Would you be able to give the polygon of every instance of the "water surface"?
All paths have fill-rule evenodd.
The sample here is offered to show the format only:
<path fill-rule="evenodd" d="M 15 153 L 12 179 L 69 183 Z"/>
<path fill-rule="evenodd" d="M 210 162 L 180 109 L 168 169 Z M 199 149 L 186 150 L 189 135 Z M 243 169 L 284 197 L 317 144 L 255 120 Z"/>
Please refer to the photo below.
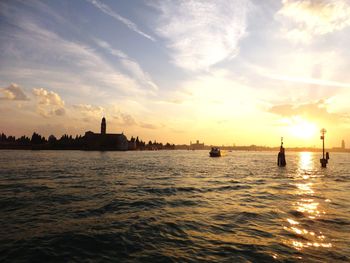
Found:
<path fill-rule="evenodd" d="M 287 153 L 287 168 L 276 167 L 276 153 L 264 152 L 228 152 L 223 158 L 208 158 L 208 151 L 105 152 L 62 151 L 0 151 L 0 261 L 65 262 L 69 261 L 170 262 L 350 262 L 350 154 L 331 154 L 331 161 L 326 169 L 319 168 L 320 153 Z"/>

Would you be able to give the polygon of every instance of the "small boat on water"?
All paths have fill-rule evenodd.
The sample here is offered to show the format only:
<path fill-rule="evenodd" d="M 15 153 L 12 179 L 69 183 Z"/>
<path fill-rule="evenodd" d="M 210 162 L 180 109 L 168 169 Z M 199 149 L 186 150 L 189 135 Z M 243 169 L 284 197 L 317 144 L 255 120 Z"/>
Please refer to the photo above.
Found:
<path fill-rule="evenodd" d="M 209 153 L 210 157 L 221 157 L 221 153 L 220 149 L 216 147 L 212 147 L 210 152 Z"/>

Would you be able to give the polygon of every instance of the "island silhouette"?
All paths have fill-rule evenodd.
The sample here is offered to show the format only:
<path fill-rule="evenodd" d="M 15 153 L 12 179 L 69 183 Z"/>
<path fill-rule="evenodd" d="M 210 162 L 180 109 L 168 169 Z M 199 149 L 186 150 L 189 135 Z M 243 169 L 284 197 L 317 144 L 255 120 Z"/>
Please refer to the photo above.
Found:
<path fill-rule="evenodd" d="M 47 138 L 34 131 L 31 137 L 24 135 L 17 138 L 11 135 L 7 136 L 3 131 L 0 136 L 0 149 L 16 149 L 39 150 L 82 150 L 115 151 L 146 150 L 209 150 L 213 147 L 218 147 L 222 150 L 233 151 L 231 150 L 246 151 L 279 151 L 281 150 L 280 146 L 273 147 L 254 145 L 254 144 L 246 146 L 205 145 L 205 142 L 199 143 L 198 139 L 196 143 L 182 144 L 176 145 L 168 142 L 164 144 L 155 140 L 152 142 L 151 140 L 147 143 L 139 138 L 138 136 L 134 137 L 132 136 L 129 141 L 124 133 L 107 133 L 107 121 L 105 117 L 102 117 L 101 124 L 100 133 L 96 133 L 88 130 L 84 135 L 77 135 L 74 137 L 71 135 L 65 134 L 58 138 L 52 134 Z M 323 148 L 309 147 L 294 147 L 284 148 L 283 146 L 283 150 L 302 152 L 302 151 L 315 152 L 321 152 Z M 335 147 L 331 148 L 332 152 L 350 152 L 350 149 L 346 149 L 344 140 L 342 140 L 341 147 Z"/>
<path fill-rule="evenodd" d="M 2 133 L 0 137 L 0 149 L 19 149 L 42 150 L 89 150 L 116 151 L 139 150 L 159 150 L 166 149 L 170 150 L 175 149 L 175 145 L 168 143 L 164 144 L 156 141 L 150 141 L 147 143 L 137 137 L 131 137 L 130 141 L 123 133 L 119 134 L 107 133 L 107 122 L 105 117 L 103 117 L 101 123 L 101 128 L 100 133 L 95 133 L 91 131 L 87 131 L 84 136 L 78 135 L 74 136 L 65 134 L 58 139 L 54 135 L 50 135 L 47 139 L 39 134 L 34 132 L 30 138 L 24 135 L 16 139 L 16 136 L 7 136 L 6 134 Z"/>

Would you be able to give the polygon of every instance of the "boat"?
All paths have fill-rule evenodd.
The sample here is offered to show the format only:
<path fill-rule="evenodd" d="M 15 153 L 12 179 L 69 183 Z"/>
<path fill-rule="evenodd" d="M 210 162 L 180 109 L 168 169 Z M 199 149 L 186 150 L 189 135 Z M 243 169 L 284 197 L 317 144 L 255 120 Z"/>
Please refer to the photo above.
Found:
<path fill-rule="evenodd" d="M 220 149 L 216 147 L 212 147 L 210 152 L 209 153 L 210 157 L 221 157 L 221 153 Z"/>

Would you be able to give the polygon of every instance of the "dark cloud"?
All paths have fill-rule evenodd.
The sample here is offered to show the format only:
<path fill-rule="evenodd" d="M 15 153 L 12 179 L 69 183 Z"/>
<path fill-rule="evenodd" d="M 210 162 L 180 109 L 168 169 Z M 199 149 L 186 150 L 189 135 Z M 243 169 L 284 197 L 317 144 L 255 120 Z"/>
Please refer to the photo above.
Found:
<path fill-rule="evenodd" d="M 25 101 L 30 99 L 26 96 L 21 87 L 14 83 L 11 84 L 11 85 L 5 88 L 0 88 L 0 100 L 14 100 Z"/>

